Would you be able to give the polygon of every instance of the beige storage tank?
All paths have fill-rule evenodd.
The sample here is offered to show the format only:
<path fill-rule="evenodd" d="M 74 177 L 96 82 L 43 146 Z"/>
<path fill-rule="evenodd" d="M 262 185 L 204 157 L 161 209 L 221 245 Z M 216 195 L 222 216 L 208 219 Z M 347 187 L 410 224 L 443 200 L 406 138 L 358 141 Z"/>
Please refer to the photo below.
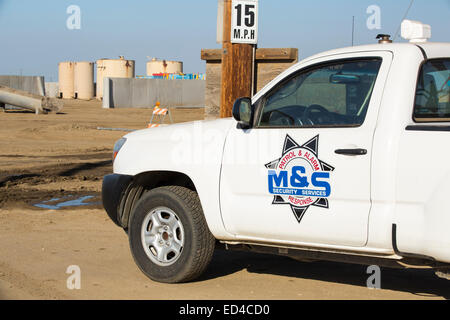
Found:
<path fill-rule="evenodd" d="M 135 60 L 126 60 L 122 55 L 119 59 L 102 59 L 97 61 L 97 76 L 96 91 L 97 99 L 101 100 L 103 97 L 103 78 L 135 78 Z"/>
<path fill-rule="evenodd" d="M 74 84 L 75 98 L 83 100 L 91 100 L 94 96 L 94 63 L 90 62 L 76 62 L 74 66 Z"/>
<path fill-rule="evenodd" d="M 59 90 L 58 97 L 66 99 L 70 99 L 74 98 L 74 62 L 62 62 L 58 64 L 58 72 Z"/>
<path fill-rule="evenodd" d="M 151 76 L 154 74 L 166 73 L 173 74 L 178 74 L 183 72 L 183 62 L 175 61 L 159 60 L 155 58 L 151 59 L 153 60 L 147 62 L 146 68 L 147 72 L 147 76 Z"/>

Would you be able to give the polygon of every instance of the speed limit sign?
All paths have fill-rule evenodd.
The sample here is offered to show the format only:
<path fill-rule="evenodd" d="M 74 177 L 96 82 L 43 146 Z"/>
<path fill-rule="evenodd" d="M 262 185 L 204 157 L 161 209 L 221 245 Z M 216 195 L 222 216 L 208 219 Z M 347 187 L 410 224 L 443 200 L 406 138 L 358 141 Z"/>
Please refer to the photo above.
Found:
<path fill-rule="evenodd" d="M 231 43 L 257 44 L 258 32 L 258 0 L 232 0 L 232 10 L 231 33 Z"/>

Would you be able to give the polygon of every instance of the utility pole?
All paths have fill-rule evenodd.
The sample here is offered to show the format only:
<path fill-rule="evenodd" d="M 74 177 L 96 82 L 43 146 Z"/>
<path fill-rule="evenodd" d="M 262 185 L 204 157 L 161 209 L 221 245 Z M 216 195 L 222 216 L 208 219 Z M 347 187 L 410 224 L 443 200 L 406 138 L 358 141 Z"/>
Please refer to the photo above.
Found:
<path fill-rule="evenodd" d="M 232 6 L 232 0 L 224 0 L 223 34 L 222 61 L 221 90 L 220 116 L 223 118 L 232 116 L 232 108 L 236 99 L 240 97 L 252 97 L 252 71 L 253 49 L 252 44 L 231 43 L 231 28 Z"/>

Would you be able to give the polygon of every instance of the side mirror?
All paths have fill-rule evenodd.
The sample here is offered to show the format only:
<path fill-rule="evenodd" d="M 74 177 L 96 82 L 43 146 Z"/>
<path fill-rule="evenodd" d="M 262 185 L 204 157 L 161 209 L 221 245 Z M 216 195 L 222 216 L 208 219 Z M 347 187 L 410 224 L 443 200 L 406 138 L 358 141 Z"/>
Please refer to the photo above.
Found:
<path fill-rule="evenodd" d="M 243 129 L 247 129 L 251 127 L 251 123 L 253 114 L 251 99 L 247 97 L 243 97 L 245 98 L 238 98 L 235 102 L 233 106 L 232 114 L 234 119 L 239 122 L 239 126 Z"/>

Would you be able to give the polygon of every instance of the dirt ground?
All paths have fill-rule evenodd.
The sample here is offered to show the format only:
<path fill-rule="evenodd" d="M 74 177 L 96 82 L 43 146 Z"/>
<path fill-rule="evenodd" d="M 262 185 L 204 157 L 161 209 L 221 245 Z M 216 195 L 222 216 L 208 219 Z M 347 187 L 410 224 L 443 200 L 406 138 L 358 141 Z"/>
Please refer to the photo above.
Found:
<path fill-rule="evenodd" d="M 0 114 L 0 299 L 269 299 L 450 299 L 450 282 L 435 277 L 433 272 L 425 270 L 400 270 L 382 269 L 380 290 L 368 289 L 366 283 L 368 275 L 364 266 L 324 262 L 304 263 L 281 257 L 250 253 L 217 251 L 207 272 L 201 279 L 192 283 L 172 285 L 153 282 L 143 275 L 133 261 L 125 232 L 112 224 L 101 205 L 101 184 L 103 175 L 112 172 L 111 153 L 114 142 L 127 132 L 98 130 L 97 127 L 140 129 L 146 127 L 151 115 L 150 110 L 138 109 L 103 110 L 99 102 L 66 101 L 62 114 L 36 115 L 32 113 L 12 111 Z M 173 109 L 174 122 L 190 121 L 203 118 L 203 109 Z M 79 266 L 81 271 L 81 289 L 67 289 L 67 268 L 73 265 Z"/>

